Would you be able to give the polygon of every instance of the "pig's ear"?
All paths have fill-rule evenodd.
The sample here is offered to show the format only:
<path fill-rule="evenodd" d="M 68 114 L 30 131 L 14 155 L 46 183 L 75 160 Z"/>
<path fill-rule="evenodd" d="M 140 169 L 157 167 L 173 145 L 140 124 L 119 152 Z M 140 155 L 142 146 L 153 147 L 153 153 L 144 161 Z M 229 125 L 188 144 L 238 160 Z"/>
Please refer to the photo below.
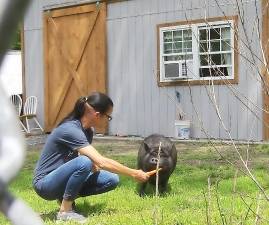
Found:
<path fill-rule="evenodd" d="M 146 152 L 149 152 L 149 148 L 147 144 L 147 143 L 144 142 L 144 148 Z"/>

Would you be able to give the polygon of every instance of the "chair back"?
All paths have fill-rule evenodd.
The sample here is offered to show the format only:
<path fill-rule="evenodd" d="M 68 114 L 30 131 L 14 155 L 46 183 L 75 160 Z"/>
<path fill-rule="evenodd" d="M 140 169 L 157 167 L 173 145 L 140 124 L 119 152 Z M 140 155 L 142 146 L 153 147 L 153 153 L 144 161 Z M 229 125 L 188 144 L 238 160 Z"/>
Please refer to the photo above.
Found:
<path fill-rule="evenodd" d="M 20 95 L 16 95 L 18 94 L 14 95 L 11 95 L 10 98 L 11 103 L 14 105 L 16 112 L 19 116 L 20 116 L 22 108 L 22 97 L 21 99 Z"/>
<path fill-rule="evenodd" d="M 35 96 L 31 96 L 27 97 L 27 98 L 25 102 L 24 109 L 24 115 L 36 115 L 37 105 L 37 97 Z"/>

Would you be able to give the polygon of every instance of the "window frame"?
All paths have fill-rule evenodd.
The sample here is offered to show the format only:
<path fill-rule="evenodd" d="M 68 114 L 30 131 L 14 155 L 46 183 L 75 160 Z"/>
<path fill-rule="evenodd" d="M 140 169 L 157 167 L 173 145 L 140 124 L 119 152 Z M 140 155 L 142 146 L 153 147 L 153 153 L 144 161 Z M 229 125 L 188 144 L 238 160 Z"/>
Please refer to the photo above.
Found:
<path fill-rule="evenodd" d="M 210 18 L 206 20 L 203 19 L 197 20 L 176 22 L 172 23 L 158 24 L 157 27 L 157 66 L 158 86 L 165 86 L 188 85 L 199 85 L 208 84 L 213 82 L 214 84 L 221 85 L 229 83 L 234 84 L 238 84 L 238 58 L 237 27 L 238 16 L 231 16 L 229 17 L 220 17 Z M 230 29 L 231 39 L 231 45 L 232 47 L 231 52 L 232 68 L 232 72 L 231 76 L 223 77 L 225 76 L 204 77 L 200 77 L 199 68 L 200 70 L 200 49 L 200 36 L 195 37 L 194 34 L 199 36 L 199 29 L 202 29 L 203 26 L 206 27 L 216 26 L 221 27 L 221 26 L 225 27 L 225 23 L 230 22 L 234 29 Z M 164 70 L 163 53 L 163 46 L 162 33 L 171 30 L 177 29 L 189 29 L 191 28 L 194 33 L 192 36 L 193 74 L 199 74 L 199 77 L 194 77 L 194 76 L 190 79 L 180 79 L 174 78 L 166 80 L 163 78 L 164 74 L 160 72 Z M 224 51 L 220 51 L 219 54 L 224 54 Z"/>

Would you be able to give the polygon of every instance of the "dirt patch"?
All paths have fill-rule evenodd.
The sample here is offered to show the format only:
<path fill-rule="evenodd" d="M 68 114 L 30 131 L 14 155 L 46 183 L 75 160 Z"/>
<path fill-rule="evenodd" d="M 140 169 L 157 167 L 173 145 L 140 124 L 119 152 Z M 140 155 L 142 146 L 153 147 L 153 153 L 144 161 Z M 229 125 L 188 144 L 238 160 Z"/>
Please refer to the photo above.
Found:
<path fill-rule="evenodd" d="M 214 164 L 218 165 L 227 163 L 225 159 L 227 159 L 237 164 L 241 164 L 239 156 L 236 150 L 233 145 L 228 143 L 224 144 L 216 143 L 211 144 L 206 142 L 192 142 L 190 141 L 184 142 L 175 141 L 176 148 L 178 152 L 178 163 L 180 163 L 197 166 L 205 164 Z M 122 156 L 131 155 L 135 157 L 143 140 L 142 138 L 128 138 L 106 137 L 102 138 L 98 137 L 94 137 L 93 146 L 102 154 L 109 156 Z M 237 149 L 245 161 L 248 157 L 250 167 L 269 167 L 269 145 L 251 145 L 249 146 L 240 144 L 242 145 L 237 145 Z M 38 136 L 30 136 L 26 138 L 27 150 L 41 150 L 47 138 L 47 135 L 40 135 Z"/>

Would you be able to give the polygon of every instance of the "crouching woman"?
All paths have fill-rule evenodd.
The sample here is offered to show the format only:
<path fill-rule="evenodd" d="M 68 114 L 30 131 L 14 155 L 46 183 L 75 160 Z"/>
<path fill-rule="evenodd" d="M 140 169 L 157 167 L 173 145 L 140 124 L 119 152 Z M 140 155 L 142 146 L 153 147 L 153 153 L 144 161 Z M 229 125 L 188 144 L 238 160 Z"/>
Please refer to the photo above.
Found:
<path fill-rule="evenodd" d="M 82 215 L 74 211 L 74 202 L 76 198 L 81 197 L 99 194 L 115 189 L 119 182 L 118 174 L 126 175 L 132 177 L 139 182 L 146 182 L 150 176 L 141 170 L 132 169 L 125 166 L 116 161 L 103 156 L 91 145 L 93 137 L 92 127 L 97 127 L 112 119 L 111 115 L 113 108 L 113 102 L 107 95 L 97 92 L 89 96 L 79 98 L 76 102 L 73 110 L 51 133 L 48 137 L 36 166 L 34 174 L 33 183 L 34 188 L 37 194 L 44 199 L 49 200 L 57 200 L 60 204 L 60 209 L 57 215 L 57 220 L 75 220 L 82 223 L 86 222 L 86 218 Z"/>

